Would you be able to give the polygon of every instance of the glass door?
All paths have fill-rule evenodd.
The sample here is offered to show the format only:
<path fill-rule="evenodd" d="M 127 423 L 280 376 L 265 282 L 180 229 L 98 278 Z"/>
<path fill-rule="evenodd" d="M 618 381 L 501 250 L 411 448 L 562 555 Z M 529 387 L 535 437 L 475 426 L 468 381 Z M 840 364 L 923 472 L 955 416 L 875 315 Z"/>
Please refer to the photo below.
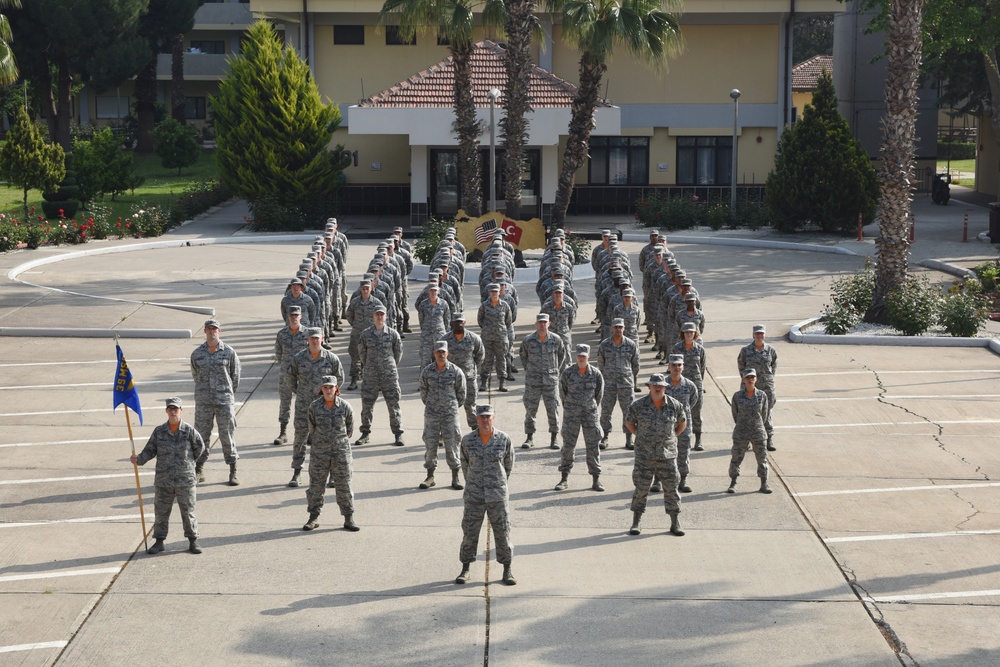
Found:
<path fill-rule="evenodd" d="M 431 150 L 431 214 L 442 217 L 453 216 L 457 213 L 459 205 L 458 151 L 454 150 Z"/>

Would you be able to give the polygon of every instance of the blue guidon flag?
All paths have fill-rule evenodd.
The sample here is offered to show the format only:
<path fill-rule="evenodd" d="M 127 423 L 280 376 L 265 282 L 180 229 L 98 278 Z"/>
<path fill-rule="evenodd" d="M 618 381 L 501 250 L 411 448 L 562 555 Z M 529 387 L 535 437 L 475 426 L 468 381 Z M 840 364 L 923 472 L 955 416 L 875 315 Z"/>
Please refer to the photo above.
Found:
<path fill-rule="evenodd" d="M 129 369 L 120 346 L 116 342 L 117 358 L 117 365 L 113 391 L 114 395 L 113 411 L 122 403 L 133 410 L 138 416 L 141 426 L 143 419 L 139 396 Z"/>
<path fill-rule="evenodd" d="M 492 239 L 494 232 L 497 228 L 497 224 L 496 221 L 491 219 L 486 221 L 479 227 L 475 231 L 476 244 L 478 245 L 483 243 Z"/>

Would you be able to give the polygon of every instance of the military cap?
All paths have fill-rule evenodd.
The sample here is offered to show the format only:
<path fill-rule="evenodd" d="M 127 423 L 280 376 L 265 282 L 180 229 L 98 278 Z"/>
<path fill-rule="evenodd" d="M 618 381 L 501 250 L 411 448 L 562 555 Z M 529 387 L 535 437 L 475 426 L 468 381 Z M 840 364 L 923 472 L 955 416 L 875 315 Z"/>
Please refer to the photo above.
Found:
<path fill-rule="evenodd" d="M 697 325 L 693 322 L 685 322 L 682 326 L 680 330 L 683 333 L 689 331 L 693 331 L 691 332 L 697 331 Z"/>
<path fill-rule="evenodd" d="M 427 289 L 430 290 L 436 290 L 436 291 L 440 289 L 437 281 L 429 281 L 427 284 Z"/>
<path fill-rule="evenodd" d="M 360 283 L 360 287 L 369 287 L 369 289 L 372 285 L 370 278 L 369 280 L 362 280 Z"/>
<path fill-rule="evenodd" d="M 434 342 L 433 352 L 444 351 L 448 352 L 448 345 L 447 341 L 442 340 Z"/>
<path fill-rule="evenodd" d="M 756 377 L 757 373 L 755 369 L 753 368 L 748 368 L 743 371 L 742 376 L 743 378 L 750 377 Z"/>
<path fill-rule="evenodd" d="M 681 285 L 684 286 L 689 286 L 693 285 L 693 281 L 692 280 L 687 278 L 683 278 L 681 281 Z"/>
<path fill-rule="evenodd" d="M 553 281 L 552 292 L 564 292 L 564 281 Z"/>
<path fill-rule="evenodd" d="M 297 277 L 290 280 L 288 286 L 297 285 L 301 286 L 303 285 L 302 281 Z"/>
<path fill-rule="evenodd" d="M 457 312 L 453 314 L 451 321 L 454 322 L 459 322 L 457 321 L 465 322 L 466 320 L 464 313 L 460 312 Z"/>
<path fill-rule="evenodd" d="M 664 374 L 660 373 L 653 373 L 647 382 L 647 386 L 667 386 L 667 381 Z"/>
<path fill-rule="evenodd" d="M 288 314 L 289 316 L 294 315 L 301 315 L 301 307 L 299 306 L 290 306 L 288 309 Z"/>
<path fill-rule="evenodd" d="M 401 233 L 403 232 L 403 228 L 401 226 L 397 226 L 393 228 L 393 232 L 395 233 L 397 232 Z"/>
<path fill-rule="evenodd" d="M 490 416 L 494 415 L 494 409 L 492 405 L 486 404 L 476 405 L 476 416 Z"/>
<path fill-rule="evenodd" d="M 766 326 L 763 324 L 755 324 L 753 327 L 753 333 L 765 333 L 766 331 Z"/>
<path fill-rule="evenodd" d="M 214 328 L 221 329 L 221 326 L 218 320 L 213 318 L 213 319 L 206 320 L 204 324 L 204 328 Z"/>
<path fill-rule="evenodd" d="M 331 217 L 327 219 L 327 224 L 337 225 L 338 221 L 336 217 Z"/>
<path fill-rule="evenodd" d="M 490 283 L 488 286 L 488 291 L 492 292 L 497 291 L 495 292 L 499 292 L 500 288 L 499 284 L 495 283 Z"/>
<path fill-rule="evenodd" d="M 684 354 L 670 354 L 668 360 L 669 358 L 669 364 L 684 364 Z"/>
<path fill-rule="evenodd" d="M 536 322 L 549 322 L 549 315 L 546 313 L 540 313 L 536 315 Z"/>
<path fill-rule="evenodd" d="M 182 408 L 182 403 L 181 398 L 177 397 L 171 397 L 165 399 L 165 403 L 167 408 L 173 407 Z"/>
<path fill-rule="evenodd" d="M 624 295 L 622 296 L 630 296 L 634 297 L 636 294 L 635 290 L 630 287 L 624 290 L 622 294 Z"/>
<path fill-rule="evenodd" d="M 334 238 L 335 235 L 331 232 L 327 231 L 328 232 L 324 232 L 323 236 L 324 240 Z"/>
<path fill-rule="evenodd" d="M 299 279 L 303 278 L 308 277 L 308 272 L 304 270 L 299 270 L 296 275 Z M 304 281 L 300 280 L 300 284 L 304 285 Z"/>
<path fill-rule="evenodd" d="M 612 327 L 624 327 L 625 323 L 623 318 L 614 318 L 612 322 Z"/>
<path fill-rule="evenodd" d="M 369 280 L 369 281 L 375 277 L 374 273 L 367 272 L 363 274 L 362 278 L 365 280 Z"/>
<path fill-rule="evenodd" d="M 602 229 L 601 233 L 603 237 L 610 237 L 612 233 L 610 229 Z"/>
<path fill-rule="evenodd" d="M 685 297 L 685 302 L 693 302 L 697 301 L 697 296 L 693 293 L 689 292 Z"/>
<path fill-rule="evenodd" d="M 590 350 L 590 346 L 586 344 L 577 344 L 575 347 L 576 351 L 576 355 L 579 356 L 584 355 L 589 356 Z"/>
<path fill-rule="evenodd" d="M 384 314 L 388 312 L 387 311 L 386 307 L 383 305 L 377 305 L 374 311 L 375 314 L 382 313 Z"/>
<path fill-rule="evenodd" d="M 309 328 L 305 331 L 307 331 L 307 338 L 323 338 L 323 332 L 321 328 Z"/>
<path fill-rule="evenodd" d="M 338 380 L 336 376 L 332 375 L 323 376 L 321 386 L 338 386 Z"/>
<path fill-rule="evenodd" d="M 507 234 L 506 230 L 501 227 L 499 227 L 494 231 L 494 236 L 506 236 Z"/>
<path fill-rule="evenodd" d="M 566 233 L 564 229 L 558 228 L 552 232 L 553 237 L 565 237 Z"/>
<path fill-rule="evenodd" d="M 649 233 L 650 236 L 659 236 L 659 231 L 655 229 L 651 229 Z"/>

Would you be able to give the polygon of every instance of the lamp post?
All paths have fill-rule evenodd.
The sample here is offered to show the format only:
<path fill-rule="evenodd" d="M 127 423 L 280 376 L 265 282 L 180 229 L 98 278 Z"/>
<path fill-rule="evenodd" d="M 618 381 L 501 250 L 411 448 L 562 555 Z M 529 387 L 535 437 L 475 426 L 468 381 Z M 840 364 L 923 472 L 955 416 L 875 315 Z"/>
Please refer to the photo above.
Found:
<path fill-rule="evenodd" d="M 496 211 L 496 190 L 495 167 L 495 123 L 494 116 L 496 103 L 502 93 L 497 88 L 491 88 L 487 93 L 490 103 L 490 167 L 489 171 L 490 175 L 490 211 Z"/>
<path fill-rule="evenodd" d="M 735 88 L 731 90 L 730 95 L 734 103 L 734 116 L 733 125 L 732 148 L 731 185 L 731 194 L 730 199 L 731 209 L 731 213 L 735 212 L 736 202 L 736 190 L 738 155 L 738 123 L 739 105 L 738 100 L 741 95 L 741 91 Z"/>

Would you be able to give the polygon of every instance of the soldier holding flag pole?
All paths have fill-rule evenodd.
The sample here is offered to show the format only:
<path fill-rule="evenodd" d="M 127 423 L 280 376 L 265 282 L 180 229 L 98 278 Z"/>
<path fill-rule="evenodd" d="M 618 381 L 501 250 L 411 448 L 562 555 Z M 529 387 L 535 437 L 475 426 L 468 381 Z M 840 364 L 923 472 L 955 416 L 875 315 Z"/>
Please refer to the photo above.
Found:
<path fill-rule="evenodd" d="M 119 344 L 116 339 L 117 362 L 113 394 L 113 412 L 120 405 L 125 404 L 125 415 L 131 448 L 131 458 L 134 469 L 144 544 L 148 551 L 147 533 L 141 489 L 136 458 L 135 446 L 128 411 L 130 406 L 137 415 L 142 426 L 143 420 L 140 400 L 130 371 Z"/>

